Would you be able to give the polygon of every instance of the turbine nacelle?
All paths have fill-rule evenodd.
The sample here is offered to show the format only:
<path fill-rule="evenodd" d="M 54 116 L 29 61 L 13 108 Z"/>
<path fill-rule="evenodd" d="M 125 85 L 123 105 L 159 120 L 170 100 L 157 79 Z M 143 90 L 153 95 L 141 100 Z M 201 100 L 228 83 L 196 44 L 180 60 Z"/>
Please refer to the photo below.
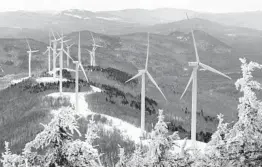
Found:
<path fill-rule="evenodd" d="M 38 50 L 29 50 L 31 51 L 27 51 L 27 53 L 35 53 L 40 51 Z"/>
<path fill-rule="evenodd" d="M 199 66 L 199 62 L 188 62 L 188 65 L 192 67 L 198 67 Z"/>
<path fill-rule="evenodd" d="M 78 64 L 80 62 L 78 61 L 71 61 L 75 64 Z"/>

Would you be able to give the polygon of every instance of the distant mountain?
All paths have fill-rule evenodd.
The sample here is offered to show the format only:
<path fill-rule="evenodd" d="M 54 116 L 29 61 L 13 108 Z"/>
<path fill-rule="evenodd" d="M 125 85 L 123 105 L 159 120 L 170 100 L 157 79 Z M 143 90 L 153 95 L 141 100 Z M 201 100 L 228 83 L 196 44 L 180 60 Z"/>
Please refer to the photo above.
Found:
<path fill-rule="evenodd" d="M 159 31 L 161 31 L 161 27 L 168 26 L 168 31 L 172 31 L 176 29 L 171 26 L 175 24 L 183 24 L 185 17 L 185 13 L 188 13 L 190 18 L 195 18 L 195 23 L 204 26 L 209 29 L 220 31 L 219 29 L 221 26 L 228 27 L 227 33 L 233 36 L 236 29 L 231 27 L 241 27 L 258 28 L 260 23 L 255 23 L 256 18 L 259 18 L 261 12 L 253 13 L 251 12 L 246 14 L 218 14 L 200 13 L 188 10 L 166 8 L 162 8 L 153 10 L 137 9 L 131 9 L 115 11 L 92 12 L 86 10 L 72 9 L 54 13 L 46 12 L 32 12 L 24 11 L 2 12 L 0 14 L 0 27 L 4 27 L 18 30 L 15 31 L 24 31 L 24 29 L 30 29 L 36 31 L 44 31 L 47 33 L 51 28 L 56 31 L 68 33 L 75 31 L 90 30 L 98 33 L 109 34 L 123 34 L 143 31 L 144 32 L 150 30 L 151 25 Z M 245 31 L 248 30 L 244 28 L 242 33 L 246 33 L 249 35 L 253 35 L 253 30 Z M 215 24 L 213 21 L 223 24 L 221 25 Z M 209 19 L 212 23 L 208 22 Z M 199 29 L 199 25 L 195 25 L 197 26 Z M 209 33 L 211 32 L 204 30 Z M 196 19 L 201 18 L 203 19 Z"/>
<path fill-rule="evenodd" d="M 255 29 L 262 30 L 262 22 L 258 20 L 260 20 L 262 16 L 262 11 L 256 11 L 252 12 L 248 12 L 232 13 L 215 14 L 207 13 L 200 13 L 196 16 L 205 19 L 207 19 L 213 21 L 223 24 L 233 26 L 241 27 L 245 27 Z"/>

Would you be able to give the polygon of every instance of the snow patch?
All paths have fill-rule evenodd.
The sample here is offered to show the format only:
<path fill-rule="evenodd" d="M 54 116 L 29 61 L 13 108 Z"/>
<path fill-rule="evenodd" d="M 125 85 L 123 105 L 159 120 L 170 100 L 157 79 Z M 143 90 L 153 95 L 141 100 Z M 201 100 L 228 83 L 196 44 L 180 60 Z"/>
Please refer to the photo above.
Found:
<path fill-rule="evenodd" d="M 59 78 L 47 77 L 40 77 L 42 78 L 38 78 L 35 80 L 39 83 L 52 83 L 59 82 L 60 79 Z M 66 82 L 68 80 L 64 78 L 63 77 L 62 82 Z"/>
<path fill-rule="evenodd" d="M 109 116 L 104 114 L 100 114 L 101 116 L 106 118 L 109 122 L 109 125 L 105 125 L 105 128 L 108 130 L 115 128 L 119 129 L 125 137 L 127 137 L 137 143 L 141 142 L 140 141 L 140 132 L 141 132 L 140 128 L 136 127 L 135 126 L 120 119 Z M 103 91 L 101 89 L 91 85 L 92 91 L 88 92 L 79 92 L 79 113 L 75 113 L 78 115 L 85 117 L 92 114 L 97 114 L 93 112 L 88 108 L 88 104 L 85 99 L 85 96 L 88 95 L 98 92 L 99 92 Z M 63 92 L 62 95 L 64 98 L 68 99 L 73 106 L 75 105 L 75 93 L 67 92 Z M 57 93 L 53 93 L 46 96 L 50 97 L 57 98 L 61 97 L 60 93 L 59 92 L 55 92 Z"/>
<path fill-rule="evenodd" d="M 68 13 L 65 13 L 63 14 L 69 16 L 74 17 L 79 19 L 83 19 L 82 18 L 81 16 Z"/>
<path fill-rule="evenodd" d="M 232 37 L 236 37 L 238 35 L 234 34 L 225 34 L 228 36 Z"/>
<path fill-rule="evenodd" d="M 183 38 L 183 36 L 178 36 L 177 39 L 182 40 Z"/>
<path fill-rule="evenodd" d="M 100 19 L 112 21 L 117 21 L 122 20 L 120 18 L 112 17 L 100 17 L 98 16 L 95 18 Z"/>
<path fill-rule="evenodd" d="M 174 146 L 172 149 L 172 152 L 175 153 L 180 153 L 181 151 L 181 147 L 184 143 L 186 141 L 182 140 L 175 140 L 174 143 L 178 146 Z M 199 150 L 200 153 L 204 154 L 205 152 L 205 150 L 207 143 L 202 142 L 198 141 L 196 141 L 195 146 L 197 147 L 194 147 L 198 150 Z M 193 144 L 192 140 L 188 140 L 187 139 L 186 144 L 184 149 L 190 153 L 194 153 L 191 151 L 193 151 L 193 147 L 192 142 Z"/>
<path fill-rule="evenodd" d="M 94 92 L 99 92 L 99 93 L 103 91 L 99 88 L 91 85 L 91 89 L 92 88 Z"/>
<path fill-rule="evenodd" d="M 17 84 L 29 78 L 30 77 L 23 77 L 25 78 L 16 79 L 11 81 L 11 84 Z"/>

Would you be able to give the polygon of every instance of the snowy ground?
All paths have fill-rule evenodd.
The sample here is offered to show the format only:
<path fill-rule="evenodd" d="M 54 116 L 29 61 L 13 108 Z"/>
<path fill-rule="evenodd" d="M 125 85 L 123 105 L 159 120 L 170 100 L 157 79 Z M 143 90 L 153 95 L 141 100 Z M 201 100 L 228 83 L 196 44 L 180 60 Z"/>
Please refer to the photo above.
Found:
<path fill-rule="evenodd" d="M 199 153 L 202 153 L 203 155 L 206 145 L 206 143 L 198 141 L 196 141 L 195 148 L 201 152 Z M 173 150 L 175 153 L 179 153 L 181 149 L 180 147 L 184 144 L 185 140 L 178 140 L 174 142 L 179 146 L 174 146 Z M 187 139 L 186 144 L 184 149 L 188 151 L 190 153 L 192 153 L 192 147 L 193 149 L 192 145 L 193 147 L 192 142 L 192 140 L 188 140 Z"/>
<path fill-rule="evenodd" d="M 140 133 L 140 128 L 135 127 L 135 126 L 120 119 L 109 116 L 104 114 L 99 114 L 102 116 L 106 118 L 110 123 L 109 125 L 105 125 L 105 128 L 108 130 L 112 130 L 114 127 L 118 129 L 126 136 L 137 143 L 141 140 L 139 139 Z M 84 117 L 85 117 L 92 114 L 96 114 L 88 108 L 88 104 L 85 99 L 85 96 L 88 95 L 92 94 L 96 92 L 102 92 L 102 90 L 101 89 L 94 86 L 91 86 L 92 90 L 89 92 L 79 92 L 79 113 L 76 114 L 83 116 Z M 63 92 L 63 94 L 62 96 L 70 101 L 73 106 L 74 106 L 75 102 L 75 93 L 67 92 Z M 58 92 L 47 95 L 50 97 L 56 98 L 61 97 L 59 92 Z"/>
<path fill-rule="evenodd" d="M 107 125 L 104 125 L 104 128 L 108 130 L 113 130 L 114 127 L 120 130 L 124 136 L 125 136 L 132 140 L 136 143 L 140 143 L 140 137 L 141 129 L 131 124 L 120 119 L 103 114 L 99 114 L 102 116 L 106 118 L 111 123 Z M 79 106 L 80 106 L 78 115 L 85 117 L 92 114 L 96 114 L 88 108 L 88 104 L 85 99 L 85 96 L 88 95 L 92 94 L 96 92 L 100 92 L 102 91 L 101 89 L 94 86 L 91 86 L 92 90 L 88 92 L 79 92 Z M 70 101 L 73 106 L 74 106 L 75 102 L 75 93 L 68 92 L 64 92 L 62 96 Z M 206 144 L 206 143 L 196 141 L 196 148 L 200 150 L 203 154 Z M 189 150 L 192 146 L 192 141 L 188 139 L 185 148 L 185 150 Z M 59 92 L 58 92 L 47 95 L 50 97 L 56 98 L 61 97 Z M 183 144 L 184 140 L 178 140 L 177 139 L 176 144 L 180 146 Z M 174 152 L 180 151 L 180 147 L 174 147 Z M 145 140 L 145 144 L 147 143 Z"/>
<path fill-rule="evenodd" d="M 22 77 L 24 78 L 15 79 L 11 81 L 11 84 L 17 84 L 29 78 L 30 77 Z"/>
<path fill-rule="evenodd" d="M 41 83 L 50 83 L 59 82 L 59 78 L 47 77 L 39 77 L 41 78 L 37 78 L 36 81 L 36 82 Z M 63 77 L 62 82 L 66 82 L 68 80 L 64 78 Z"/>

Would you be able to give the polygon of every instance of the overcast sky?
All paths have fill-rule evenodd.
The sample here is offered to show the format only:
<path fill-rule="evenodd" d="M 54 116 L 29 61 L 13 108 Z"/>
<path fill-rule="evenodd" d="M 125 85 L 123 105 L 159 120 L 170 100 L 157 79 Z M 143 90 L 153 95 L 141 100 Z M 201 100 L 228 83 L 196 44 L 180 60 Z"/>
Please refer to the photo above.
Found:
<path fill-rule="evenodd" d="M 171 8 L 188 9 L 205 12 L 223 13 L 228 12 L 237 12 L 262 10 L 262 0 L 2 0 L 0 7 L 0 11 L 27 10 L 33 11 L 46 10 L 56 11 L 75 8 L 80 9 L 84 9 L 92 11 L 117 10 L 121 9 L 138 8 L 149 9 L 162 8 L 166 7 Z"/>

